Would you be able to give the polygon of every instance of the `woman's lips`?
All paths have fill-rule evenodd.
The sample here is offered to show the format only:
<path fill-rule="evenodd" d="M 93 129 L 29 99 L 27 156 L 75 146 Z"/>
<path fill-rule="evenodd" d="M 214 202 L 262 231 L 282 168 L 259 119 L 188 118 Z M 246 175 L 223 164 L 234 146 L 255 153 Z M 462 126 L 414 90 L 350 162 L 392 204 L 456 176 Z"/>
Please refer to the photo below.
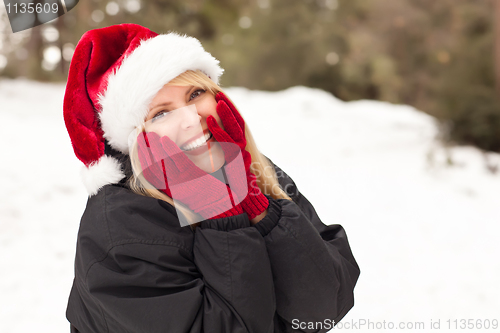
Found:
<path fill-rule="evenodd" d="M 213 134 L 211 133 L 207 130 L 206 130 L 201 134 L 197 135 L 194 139 L 190 139 L 188 142 L 181 146 L 181 150 L 188 152 L 189 151 L 193 151 L 197 150 L 202 147 L 213 138 Z"/>
<path fill-rule="evenodd" d="M 201 137 L 205 135 L 208 131 L 208 129 L 204 130 L 200 133 L 194 136 L 187 140 L 178 147 L 184 147 L 189 144 Z"/>

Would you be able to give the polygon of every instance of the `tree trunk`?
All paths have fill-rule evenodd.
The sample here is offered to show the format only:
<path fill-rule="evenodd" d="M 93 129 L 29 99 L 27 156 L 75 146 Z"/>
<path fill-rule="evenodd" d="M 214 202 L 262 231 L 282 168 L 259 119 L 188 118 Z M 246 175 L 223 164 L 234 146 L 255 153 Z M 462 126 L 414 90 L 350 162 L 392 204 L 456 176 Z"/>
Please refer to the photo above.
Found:
<path fill-rule="evenodd" d="M 494 0 L 494 13 L 493 17 L 495 30 L 494 33 L 494 41 L 495 47 L 494 54 L 495 74 L 495 78 L 497 95 L 500 99 L 500 0 Z"/>
<path fill-rule="evenodd" d="M 42 80 L 44 75 L 41 65 L 43 58 L 43 41 L 41 33 L 41 26 L 39 25 L 32 28 L 30 38 L 26 46 L 29 57 L 25 60 L 28 63 L 22 67 L 21 72 L 21 76 L 25 76 L 37 80 Z"/>
<path fill-rule="evenodd" d="M 64 43 L 63 40 L 64 30 L 65 28 L 63 16 L 59 16 L 56 22 L 56 27 L 59 33 L 58 46 L 60 50 L 61 59 L 60 61 L 59 68 L 62 75 L 65 76 L 66 67 L 65 64 L 65 60 L 63 54 L 63 47 Z"/>

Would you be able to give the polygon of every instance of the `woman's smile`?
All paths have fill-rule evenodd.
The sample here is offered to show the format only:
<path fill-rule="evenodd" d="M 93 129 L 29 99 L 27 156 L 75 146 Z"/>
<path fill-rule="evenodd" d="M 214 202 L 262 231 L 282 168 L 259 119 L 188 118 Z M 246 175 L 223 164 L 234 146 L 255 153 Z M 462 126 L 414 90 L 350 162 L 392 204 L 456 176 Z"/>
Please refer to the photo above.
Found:
<path fill-rule="evenodd" d="M 206 145 L 206 143 L 210 141 L 213 137 L 212 133 L 210 131 L 206 130 L 203 134 L 197 135 L 195 139 L 192 139 L 188 140 L 188 143 L 184 144 L 180 147 L 180 149 L 186 152 L 190 152 L 202 147 Z"/>

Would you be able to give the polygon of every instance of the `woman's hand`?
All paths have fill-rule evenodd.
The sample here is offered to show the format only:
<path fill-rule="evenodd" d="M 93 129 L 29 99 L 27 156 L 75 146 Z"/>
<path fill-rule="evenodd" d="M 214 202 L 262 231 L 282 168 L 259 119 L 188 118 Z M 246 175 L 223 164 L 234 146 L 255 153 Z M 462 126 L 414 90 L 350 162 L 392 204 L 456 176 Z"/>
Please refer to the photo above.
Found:
<path fill-rule="evenodd" d="M 243 210 L 247 213 L 250 220 L 258 222 L 263 216 L 269 204 L 268 200 L 257 185 L 256 177 L 250 170 L 250 166 L 252 161 L 250 153 L 246 151 L 245 122 L 236 108 L 221 91 L 215 97 L 217 103 L 217 113 L 221 120 L 225 130 L 222 130 L 213 116 L 207 117 L 207 126 L 218 142 L 226 142 L 234 144 L 240 149 L 237 153 L 241 152 L 243 158 L 246 175 L 246 183 L 248 191 L 244 197 L 240 199 Z M 238 183 L 243 180 L 237 179 L 231 179 L 231 175 L 238 175 L 232 168 L 232 164 L 228 162 L 233 160 L 235 156 L 235 149 L 226 149 L 224 145 L 222 147 L 224 151 L 227 164 L 225 167 L 230 182 Z M 227 145 L 227 147 L 232 147 L 232 145 Z"/>
<path fill-rule="evenodd" d="M 231 191 L 228 186 L 196 166 L 168 136 L 160 137 L 156 132 L 141 132 L 137 138 L 139 158 L 145 179 L 156 188 L 176 200 L 186 205 L 192 210 L 206 219 L 212 219 L 242 214 L 244 210 L 238 205 L 234 206 L 231 201 Z"/>

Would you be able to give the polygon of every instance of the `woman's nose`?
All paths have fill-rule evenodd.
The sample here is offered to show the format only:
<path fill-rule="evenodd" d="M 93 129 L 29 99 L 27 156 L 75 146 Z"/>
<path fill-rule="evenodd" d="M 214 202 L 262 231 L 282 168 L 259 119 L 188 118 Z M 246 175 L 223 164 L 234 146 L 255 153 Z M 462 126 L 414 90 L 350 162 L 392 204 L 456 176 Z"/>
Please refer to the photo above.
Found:
<path fill-rule="evenodd" d="M 185 112 L 185 113 L 182 119 L 181 126 L 182 129 L 188 129 L 195 126 L 200 126 L 201 128 L 201 122 L 202 116 L 194 109 L 190 108 L 188 112 Z"/>

